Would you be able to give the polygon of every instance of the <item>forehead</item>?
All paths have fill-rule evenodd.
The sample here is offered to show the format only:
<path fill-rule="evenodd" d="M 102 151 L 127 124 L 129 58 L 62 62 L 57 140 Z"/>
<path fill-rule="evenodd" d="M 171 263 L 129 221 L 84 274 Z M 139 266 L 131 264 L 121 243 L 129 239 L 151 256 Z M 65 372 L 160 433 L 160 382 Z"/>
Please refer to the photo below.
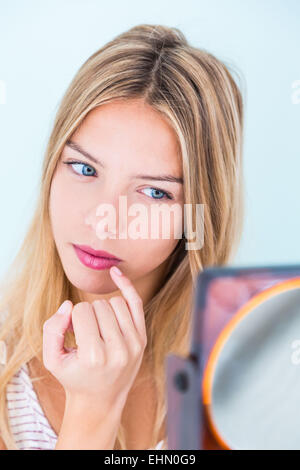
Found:
<path fill-rule="evenodd" d="M 88 114 L 72 137 L 80 146 L 99 159 L 110 164 L 124 162 L 128 165 L 141 170 L 151 168 L 156 168 L 177 173 L 181 173 L 181 158 L 176 133 L 164 117 L 149 105 L 140 100 L 129 100 L 127 101 L 117 101 L 102 105 L 94 109 Z"/>

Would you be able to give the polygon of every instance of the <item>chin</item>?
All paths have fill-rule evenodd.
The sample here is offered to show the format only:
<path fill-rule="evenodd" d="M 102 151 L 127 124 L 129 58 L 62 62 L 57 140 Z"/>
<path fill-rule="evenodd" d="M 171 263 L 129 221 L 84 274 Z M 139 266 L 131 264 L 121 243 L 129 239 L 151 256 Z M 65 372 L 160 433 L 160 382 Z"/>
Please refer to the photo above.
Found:
<path fill-rule="evenodd" d="M 107 294 L 118 290 L 118 288 L 112 279 L 110 275 L 109 270 L 98 271 L 90 270 L 86 270 L 83 268 L 82 272 L 78 272 L 66 273 L 67 276 L 70 282 L 73 286 L 81 291 L 92 294 Z"/>

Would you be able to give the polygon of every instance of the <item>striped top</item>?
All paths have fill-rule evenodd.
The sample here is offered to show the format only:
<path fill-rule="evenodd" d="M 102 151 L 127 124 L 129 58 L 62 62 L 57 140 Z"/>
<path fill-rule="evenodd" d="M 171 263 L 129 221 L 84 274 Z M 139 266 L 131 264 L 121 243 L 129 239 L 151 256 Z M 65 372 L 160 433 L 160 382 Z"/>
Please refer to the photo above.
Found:
<path fill-rule="evenodd" d="M 7 385 L 6 395 L 8 414 L 10 425 L 19 450 L 54 450 L 57 440 L 57 436 L 45 415 L 42 409 L 38 398 L 31 381 L 27 364 L 23 364 L 17 373 L 13 377 Z M 151 448 L 147 450 L 158 450 L 163 449 L 164 440 L 161 440 L 154 449 Z"/>
<path fill-rule="evenodd" d="M 53 450 L 56 444 L 57 436 L 46 417 L 41 407 L 30 378 L 27 364 L 24 364 L 14 376 L 7 385 L 6 393 L 7 407 L 9 420 L 12 432 L 19 450 Z"/>

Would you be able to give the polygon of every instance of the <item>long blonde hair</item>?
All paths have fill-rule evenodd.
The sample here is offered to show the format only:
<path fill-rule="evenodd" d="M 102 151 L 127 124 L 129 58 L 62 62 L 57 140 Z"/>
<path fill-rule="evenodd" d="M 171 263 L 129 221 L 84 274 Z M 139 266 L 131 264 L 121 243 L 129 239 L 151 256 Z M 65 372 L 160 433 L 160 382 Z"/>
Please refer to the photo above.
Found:
<path fill-rule="evenodd" d="M 6 386 L 18 369 L 34 357 L 42 362 L 43 325 L 65 299 L 70 299 L 75 305 L 80 299 L 65 274 L 52 235 L 48 208 L 51 180 L 64 145 L 89 112 L 102 104 L 115 100 L 142 99 L 160 113 L 175 130 L 181 151 L 184 183 L 184 202 L 192 205 L 194 216 L 196 204 L 204 204 L 204 243 L 200 250 L 186 250 L 184 238 L 179 241 L 169 258 L 164 282 L 148 304 L 144 306 L 148 342 L 144 353 L 151 362 L 154 382 L 157 389 L 158 398 L 152 448 L 156 446 L 161 429 L 166 433 L 166 399 L 165 358 L 169 353 L 188 357 L 190 347 L 192 302 L 196 276 L 206 267 L 226 264 L 233 258 L 239 243 L 242 231 L 244 211 L 242 157 L 243 103 L 241 92 L 228 66 L 206 51 L 191 46 L 180 29 L 158 25 L 140 24 L 117 36 L 89 57 L 76 74 L 61 101 L 45 153 L 40 184 L 40 192 L 33 217 L 22 245 L 2 280 L 0 311 L 9 311 L 0 331 L 0 340 L 4 340 L 7 346 L 7 362 L 1 374 L 0 393 L 0 429 L 2 438 L 8 449 L 18 449 L 10 428 L 6 406 Z M 121 422 L 114 449 L 126 449 L 126 429 Z M 65 343 L 68 347 L 76 347 L 73 331 L 68 331 Z M 187 230 L 194 230 L 189 219 Z"/>

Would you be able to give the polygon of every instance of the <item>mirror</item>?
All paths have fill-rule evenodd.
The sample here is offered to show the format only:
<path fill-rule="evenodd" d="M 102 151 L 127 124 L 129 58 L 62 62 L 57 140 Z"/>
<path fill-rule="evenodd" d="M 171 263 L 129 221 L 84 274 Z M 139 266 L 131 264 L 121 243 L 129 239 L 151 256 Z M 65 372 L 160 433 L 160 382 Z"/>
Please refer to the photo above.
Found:
<path fill-rule="evenodd" d="M 300 279 L 293 279 L 278 284 L 256 295 L 243 305 L 220 332 L 209 355 L 204 372 L 202 385 L 203 404 L 209 425 L 217 442 L 225 449 L 300 449 Z"/>

